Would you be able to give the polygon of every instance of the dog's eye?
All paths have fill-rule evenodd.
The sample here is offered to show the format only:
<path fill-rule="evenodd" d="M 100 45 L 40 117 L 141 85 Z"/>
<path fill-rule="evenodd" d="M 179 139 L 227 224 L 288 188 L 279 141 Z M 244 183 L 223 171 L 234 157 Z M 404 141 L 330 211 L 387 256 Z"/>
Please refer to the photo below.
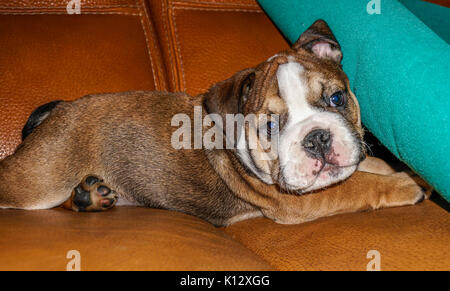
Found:
<path fill-rule="evenodd" d="M 267 132 L 269 136 L 271 136 L 277 134 L 279 130 L 279 124 L 275 121 L 270 121 L 268 122 L 267 123 Z"/>
<path fill-rule="evenodd" d="M 345 105 L 345 97 L 343 93 L 339 91 L 339 92 L 334 93 L 329 99 L 329 102 L 330 106 L 335 107 L 343 107 L 341 106 Z"/>

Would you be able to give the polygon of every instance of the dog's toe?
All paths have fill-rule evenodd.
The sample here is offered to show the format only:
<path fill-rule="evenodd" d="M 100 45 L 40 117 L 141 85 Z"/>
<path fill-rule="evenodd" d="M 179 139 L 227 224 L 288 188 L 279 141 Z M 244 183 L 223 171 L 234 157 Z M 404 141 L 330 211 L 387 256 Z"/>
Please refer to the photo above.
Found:
<path fill-rule="evenodd" d="M 92 175 L 91 175 L 89 176 L 88 176 L 84 179 L 83 180 L 84 184 L 88 186 L 92 186 L 97 183 L 102 182 L 104 181 L 100 178 L 96 176 Z"/>
<path fill-rule="evenodd" d="M 77 211 L 84 212 L 86 208 L 92 205 L 91 194 L 89 191 L 87 191 L 80 186 L 82 185 L 78 185 L 73 191 L 72 196 L 72 203 L 76 208 L 77 206 Z"/>
<path fill-rule="evenodd" d="M 97 192 L 99 195 L 104 197 L 105 196 L 109 195 L 111 193 L 111 189 L 110 189 L 107 187 L 103 185 L 97 187 Z"/>
<path fill-rule="evenodd" d="M 114 204 L 116 202 L 112 199 L 103 199 L 102 198 L 101 203 L 102 208 L 107 209 L 111 208 Z"/>
<path fill-rule="evenodd" d="M 423 193 L 422 194 L 415 203 L 416 204 L 418 204 L 424 201 L 427 197 L 427 196 L 423 190 Z"/>

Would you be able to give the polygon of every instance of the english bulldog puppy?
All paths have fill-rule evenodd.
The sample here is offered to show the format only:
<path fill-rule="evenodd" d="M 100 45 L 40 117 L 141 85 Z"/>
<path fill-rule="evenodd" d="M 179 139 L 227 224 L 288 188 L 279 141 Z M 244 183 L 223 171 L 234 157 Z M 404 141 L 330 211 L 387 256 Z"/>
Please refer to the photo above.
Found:
<path fill-rule="evenodd" d="M 342 55 L 341 48 L 326 22 L 319 20 L 303 33 L 291 49 L 279 53 L 255 67 L 238 72 L 229 79 L 215 84 L 205 93 L 195 97 L 182 93 L 152 92 L 130 92 L 87 96 L 72 102 L 53 102 L 36 109 L 30 117 L 23 131 L 23 141 L 14 154 L 0 162 L 0 208 L 35 209 L 47 209 L 62 205 L 75 211 L 102 211 L 112 208 L 120 198 L 118 205 L 137 205 L 178 211 L 197 216 L 219 226 L 228 225 L 251 217 L 265 216 L 279 223 L 296 224 L 335 214 L 394 206 L 411 205 L 421 201 L 427 196 L 419 185 L 406 175 L 396 173 L 382 161 L 366 157 L 359 105 L 341 65 Z M 179 131 L 183 127 L 188 131 Z"/>

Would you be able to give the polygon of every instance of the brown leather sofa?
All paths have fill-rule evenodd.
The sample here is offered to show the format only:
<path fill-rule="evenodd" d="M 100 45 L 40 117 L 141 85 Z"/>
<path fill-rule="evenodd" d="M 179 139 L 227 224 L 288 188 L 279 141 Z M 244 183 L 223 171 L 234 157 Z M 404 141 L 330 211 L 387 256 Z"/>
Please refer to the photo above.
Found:
<path fill-rule="evenodd" d="M 289 45 L 254 0 L 81 0 L 81 15 L 67 15 L 66 0 L 0 0 L 0 159 L 11 154 L 20 141 L 21 128 L 34 108 L 54 99 L 72 100 L 87 94 L 136 90 L 185 91 L 193 95 L 202 92 L 215 82 L 228 77 L 234 72 L 260 62 Z M 247 220 L 225 228 L 217 228 L 197 218 L 180 213 L 162 210 L 126 207 L 120 207 L 104 213 L 76 213 L 61 209 L 39 211 L 0 210 L 0 270 L 65 270 L 68 262 L 66 255 L 69 250 L 78 250 L 81 254 L 81 270 L 366 270 L 368 250 L 380 251 L 382 270 L 450 270 L 450 217 L 447 211 L 434 202 L 427 201 L 417 206 L 335 216 L 300 225 L 279 225 L 265 218 Z"/>

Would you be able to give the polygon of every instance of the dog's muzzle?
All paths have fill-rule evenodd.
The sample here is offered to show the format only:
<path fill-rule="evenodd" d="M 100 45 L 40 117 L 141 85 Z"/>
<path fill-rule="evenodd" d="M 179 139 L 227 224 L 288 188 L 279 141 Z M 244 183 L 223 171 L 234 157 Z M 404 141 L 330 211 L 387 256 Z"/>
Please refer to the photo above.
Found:
<path fill-rule="evenodd" d="M 308 154 L 312 157 L 318 159 L 323 159 L 329 153 L 331 149 L 332 139 L 331 133 L 329 130 L 319 129 L 315 129 L 306 135 L 302 142 L 303 147 Z"/>

